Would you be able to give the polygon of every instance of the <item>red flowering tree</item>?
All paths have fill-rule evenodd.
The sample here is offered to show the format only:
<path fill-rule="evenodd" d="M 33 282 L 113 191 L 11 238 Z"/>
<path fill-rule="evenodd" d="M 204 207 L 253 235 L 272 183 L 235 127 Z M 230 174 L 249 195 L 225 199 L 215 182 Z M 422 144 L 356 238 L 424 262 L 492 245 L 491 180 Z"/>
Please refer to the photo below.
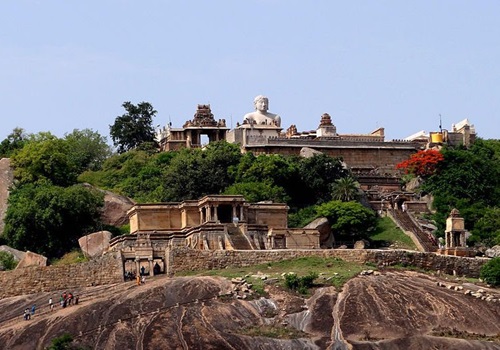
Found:
<path fill-rule="evenodd" d="M 431 150 L 421 150 L 416 153 L 411 155 L 410 158 L 396 165 L 396 169 L 401 169 L 407 174 L 411 174 L 422 177 L 427 177 L 431 175 L 436 171 L 438 163 L 444 159 L 443 155 L 437 150 L 429 149 Z"/>

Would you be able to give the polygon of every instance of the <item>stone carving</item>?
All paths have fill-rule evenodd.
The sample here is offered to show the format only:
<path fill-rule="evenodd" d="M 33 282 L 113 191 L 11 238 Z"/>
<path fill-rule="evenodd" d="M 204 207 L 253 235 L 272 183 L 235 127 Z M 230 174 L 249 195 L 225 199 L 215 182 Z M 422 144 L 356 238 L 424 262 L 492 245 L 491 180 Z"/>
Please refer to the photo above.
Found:
<path fill-rule="evenodd" d="M 330 115 L 328 113 L 324 113 L 321 117 L 320 126 L 333 126 Z"/>
<path fill-rule="evenodd" d="M 183 128 L 198 127 L 226 127 L 226 119 L 220 119 L 216 121 L 212 112 L 210 105 L 198 104 L 196 113 L 194 115 L 193 119 L 186 122 L 183 126 Z"/>
<path fill-rule="evenodd" d="M 260 125 L 268 125 L 280 127 L 281 125 L 281 116 L 268 112 L 268 106 L 269 102 L 267 97 L 262 95 L 258 95 L 254 100 L 255 112 L 247 113 L 244 117 L 243 124 Z"/>

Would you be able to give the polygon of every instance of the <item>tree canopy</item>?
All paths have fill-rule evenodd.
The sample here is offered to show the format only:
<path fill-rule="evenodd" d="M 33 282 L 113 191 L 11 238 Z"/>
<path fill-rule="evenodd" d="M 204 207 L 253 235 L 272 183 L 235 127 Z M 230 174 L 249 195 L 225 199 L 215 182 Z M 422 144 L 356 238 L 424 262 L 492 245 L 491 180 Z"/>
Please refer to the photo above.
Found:
<path fill-rule="evenodd" d="M 114 124 L 110 125 L 110 134 L 114 144 L 117 148 L 118 153 L 122 153 L 138 147 L 145 144 L 156 145 L 153 123 L 153 119 L 157 113 L 157 112 L 149 102 L 142 102 L 136 105 L 135 105 L 128 101 L 122 104 L 122 107 L 127 111 L 123 115 L 116 117 Z M 150 146 L 145 147 L 149 148 Z"/>
<path fill-rule="evenodd" d="M 490 245 L 500 241 L 496 228 L 495 214 L 500 206 L 500 142 L 496 140 L 483 140 L 479 139 L 468 149 L 461 147 L 454 148 L 446 147 L 441 150 L 444 159 L 439 162 L 434 173 L 424 183 L 422 187 L 424 192 L 432 193 L 434 198 L 433 205 L 436 210 L 434 218 L 441 232 L 443 232 L 446 218 L 453 208 L 457 208 L 465 220 L 465 227 L 473 233 L 471 241 Z"/>
<path fill-rule="evenodd" d="M 55 186 L 47 182 L 37 182 L 39 183 L 26 184 L 12 193 L 9 197 L 5 221 L 4 235 L 9 245 L 21 250 L 28 250 L 52 257 L 58 257 L 78 246 L 77 241 L 82 235 L 96 231 L 100 228 L 100 209 L 103 204 L 103 194 L 97 191 L 93 191 L 80 185 L 65 187 Z"/>

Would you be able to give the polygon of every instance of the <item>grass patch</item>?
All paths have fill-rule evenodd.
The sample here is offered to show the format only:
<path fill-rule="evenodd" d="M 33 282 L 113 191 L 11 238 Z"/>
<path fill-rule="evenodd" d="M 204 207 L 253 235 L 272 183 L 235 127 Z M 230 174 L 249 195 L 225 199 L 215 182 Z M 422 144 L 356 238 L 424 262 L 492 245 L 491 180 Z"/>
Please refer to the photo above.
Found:
<path fill-rule="evenodd" d="M 278 278 L 280 285 L 285 286 L 285 278 L 281 275 L 293 272 L 298 276 L 306 276 L 312 273 L 318 274 L 318 276 L 314 281 L 314 285 L 332 285 L 338 288 L 342 287 L 345 282 L 356 275 L 363 270 L 374 268 L 372 266 L 355 263 L 347 262 L 337 258 L 305 257 L 295 259 L 276 262 L 245 267 L 232 267 L 224 269 L 212 270 L 190 271 L 182 271 L 176 272 L 175 276 L 218 276 L 228 278 L 245 277 L 248 282 L 252 283 L 255 291 L 263 293 L 265 281 L 258 277 L 265 274 L 269 278 Z"/>
<path fill-rule="evenodd" d="M 83 252 L 80 250 L 74 250 L 68 253 L 67 253 L 59 259 L 55 259 L 51 261 L 51 265 L 65 265 L 79 263 L 88 261 L 88 258 L 84 256 Z"/>
<path fill-rule="evenodd" d="M 417 250 L 417 248 L 410 237 L 405 234 L 401 229 L 399 229 L 391 219 L 387 217 L 384 217 L 377 220 L 377 224 L 375 228 L 371 233 L 369 237 L 375 246 L 382 247 L 386 247 L 394 244 L 397 248 L 404 249 Z"/>

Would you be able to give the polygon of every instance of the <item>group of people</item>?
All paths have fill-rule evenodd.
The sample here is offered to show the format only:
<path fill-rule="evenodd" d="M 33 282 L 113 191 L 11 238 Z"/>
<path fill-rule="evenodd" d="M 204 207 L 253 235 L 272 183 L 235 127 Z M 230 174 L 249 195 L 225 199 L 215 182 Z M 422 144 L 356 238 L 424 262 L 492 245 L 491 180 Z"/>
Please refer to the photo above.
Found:
<path fill-rule="evenodd" d="M 61 295 L 59 299 L 60 307 L 64 308 L 73 304 L 78 306 L 79 300 L 79 296 L 69 292 L 64 291 Z M 36 304 L 33 304 L 31 308 L 27 307 L 24 311 L 24 312 L 23 316 L 24 320 L 29 320 L 34 316 L 36 309 Z M 55 306 L 54 302 L 52 297 L 49 297 L 48 304 L 50 312 L 51 311 L 53 311 Z"/>
<path fill-rule="evenodd" d="M 23 316 L 24 320 L 30 320 L 32 316 L 34 316 L 36 309 L 36 304 L 33 304 L 31 308 L 31 310 L 28 306 L 24 311 L 24 315 Z"/>
<path fill-rule="evenodd" d="M 64 307 L 69 306 L 74 303 L 74 305 L 78 305 L 79 301 L 79 296 L 77 295 L 73 295 L 73 293 L 64 291 L 61 295 L 59 300 L 61 307 L 66 308 Z M 49 301 L 49 305 L 53 310 L 52 298 L 50 298 Z"/>

